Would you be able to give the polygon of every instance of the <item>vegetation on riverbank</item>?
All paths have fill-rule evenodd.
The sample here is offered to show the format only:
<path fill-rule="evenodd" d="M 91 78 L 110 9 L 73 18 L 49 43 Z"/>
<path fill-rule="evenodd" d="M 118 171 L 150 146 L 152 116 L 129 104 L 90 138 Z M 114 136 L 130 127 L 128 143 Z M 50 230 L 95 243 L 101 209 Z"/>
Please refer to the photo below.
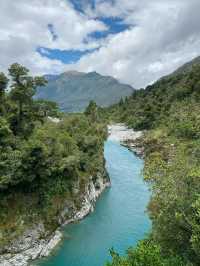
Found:
<path fill-rule="evenodd" d="M 36 87 L 44 85 L 46 81 L 40 77 L 31 77 L 27 69 L 17 64 L 10 66 L 9 72 L 10 84 L 6 75 L 0 73 L 0 251 L 4 252 L 6 246 L 19 236 L 34 223 L 42 221 L 48 229 L 53 231 L 58 225 L 58 217 L 67 200 L 72 199 L 78 206 L 81 200 L 77 195 L 77 187 L 80 194 L 91 175 L 95 179 L 95 175 L 104 171 L 103 144 L 106 137 L 105 125 L 108 121 L 125 122 L 131 127 L 137 130 L 146 130 L 145 135 L 140 144 L 145 147 L 145 160 L 144 177 L 152 186 L 152 197 L 148 207 L 149 214 L 152 221 L 152 232 L 148 239 L 139 243 L 137 247 L 129 249 L 127 257 L 121 257 L 111 250 L 113 261 L 107 266 L 186 266 L 198 266 L 200 259 L 200 110 L 200 65 L 195 65 L 186 71 L 176 73 L 162 79 L 143 90 L 135 91 L 131 97 L 121 101 L 118 105 L 105 109 L 100 108 L 92 101 L 84 114 L 66 115 L 59 113 L 56 103 L 33 100 Z M 59 117 L 62 122 L 56 123 L 47 117 Z M 8 83 L 12 90 L 7 91 Z"/>
<path fill-rule="evenodd" d="M 200 67 L 197 63 L 186 71 L 179 71 L 174 74 L 164 78 L 143 90 L 135 91 L 131 97 L 108 109 L 105 117 L 108 119 L 122 121 L 137 130 L 147 130 L 145 136 L 140 144 L 145 147 L 145 161 L 144 176 L 147 182 L 151 183 L 152 191 L 152 197 L 148 207 L 149 214 L 152 221 L 152 232 L 147 242 L 141 242 L 136 249 L 131 248 L 127 257 L 120 257 L 116 254 L 112 252 L 113 258 L 113 262 L 107 265 L 112 266 L 134 265 L 141 266 L 170 265 L 174 266 L 181 265 L 199 265 L 200 257 Z"/>
<path fill-rule="evenodd" d="M 66 115 L 59 113 L 56 103 L 33 99 L 37 86 L 44 86 L 45 80 L 40 77 L 31 77 L 28 70 L 22 66 L 14 63 L 9 69 L 9 77 L 2 73 L 0 75 L 0 251 L 3 253 L 8 245 L 28 228 L 35 224 L 42 222 L 49 230 L 53 231 L 58 225 L 58 216 L 65 206 L 67 200 L 73 200 L 76 205 L 80 205 L 80 201 L 79 196 L 84 189 L 84 185 L 88 182 L 91 177 L 96 178 L 97 174 L 104 172 L 103 144 L 107 134 L 104 125 L 94 122 L 89 112 L 87 115 L 82 114 Z M 47 117 L 58 117 L 62 120 L 57 124 Z M 8 85 L 13 89 L 7 91 Z"/>

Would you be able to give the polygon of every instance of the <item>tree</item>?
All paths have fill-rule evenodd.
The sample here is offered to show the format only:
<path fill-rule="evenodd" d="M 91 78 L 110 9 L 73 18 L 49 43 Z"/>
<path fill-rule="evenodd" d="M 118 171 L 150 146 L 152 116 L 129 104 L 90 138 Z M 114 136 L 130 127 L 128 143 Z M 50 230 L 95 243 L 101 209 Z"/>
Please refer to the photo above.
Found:
<path fill-rule="evenodd" d="M 98 118 L 98 107 L 95 101 L 90 101 L 90 102 L 85 111 L 85 114 L 90 117 L 93 122 L 95 122 Z"/>
<path fill-rule="evenodd" d="M 168 256 L 166 259 L 162 254 L 161 249 L 159 245 L 157 245 L 151 241 L 147 240 L 146 241 L 142 241 L 138 244 L 136 248 L 130 248 L 127 253 L 127 257 L 122 257 L 117 254 L 114 250 L 111 250 L 110 253 L 112 257 L 112 261 L 111 263 L 107 263 L 106 266 L 186 266 L 186 265 L 182 260 L 182 259 L 176 256 Z"/>
<path fill-rule="evenodd" d="M 4 147 L 7 143 L 8 145 L 9 139 L 11 137 L 12 133 L 6 120 L 5 119 L 0 117 L 0 147 Z"/>
<path fill-rule="evenodd" d="M 34 111 L 33 104 L 33 97 L 36 92 L 36 88 L 39 86 L 43 86 L 46 84 L 46 80 L 42 77 L 33 77 L 29 76 L 29 70 L 26 68 L 16 63 L 9 68 L 9 74 L 12 79 L 12 83 L 11 87 L 12 89 L 10 95 L 11 99 L 17 103 L 18 107 L 18 111 L 17 115 L 12 117 L 11 127 L 15 135 L 19 135 L 20 134 L 24 135 L 28 134 L 32 131 L 33 127 L 33 119 L 34 121 L 33 115 Z"/>
<path fill-rule="evenodd" d="M 5 95 L 5 91 L 7 87 L 8 81 L 9 81 L 7 77 L 6 77 L 4 73 L 0 73 L 0 115 L 3 115 L 4 111 L 4 105 Z"/>
<path fill-rule="evenodd" d="M 35 107 L 37 110 L 37 111 L 39 118 L 43 119 L 45 117 L 49 116 L 54 117 L 58 117 L 59 112 L 59 108 L 57 103 L 52 101 L 44 100 L 35 100 Z"/>

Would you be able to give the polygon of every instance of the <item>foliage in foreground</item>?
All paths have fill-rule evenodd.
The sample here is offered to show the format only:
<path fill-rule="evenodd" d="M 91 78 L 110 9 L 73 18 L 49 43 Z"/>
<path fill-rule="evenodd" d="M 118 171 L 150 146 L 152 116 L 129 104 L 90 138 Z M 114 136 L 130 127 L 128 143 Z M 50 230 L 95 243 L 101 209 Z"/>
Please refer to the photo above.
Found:
<path fill-rule="evenodd" d="M 165 262 L 165 258 L 170 258 L 172 253 L 183 259 L 185 265 L 193 265 L 198 266 L 200 261 L 200 65 L 194 65 L 189 72 L 181 72 L 164 78 L 143 90 L 134 92 L 132 96 L 119 104 L 108 109 L 105 115 L 106 119 L 114 120 L 118 116 L 118 121 L 125 122 L 131 127 L 138 130 L 148 130 L 141 144 L 145 147 L 145 162 L 144 175 L 146 180 L 152 188 L 152 197 L 150 201 L 148 209 L 150 217 L 152 221 L 152 231 L 151 238 L 155 244 L 160 249 L 161 259 L 160 265 L 180 265 L 173 262 Z M 128 255 L 128 258 L 121 258 L 116 255 L 113 258 L 113 265 L 158 265 L 153 262 L 137 262 L 138 253 L 141 260 L 144 257 L 150 248 L 150 253 L 155 254 L 153 250 L 148 245 L 147 249 L 143 249 L 144 242 L 130 252 L 135 255 L 133 260 Z"/>
<path fill-rule="evenodd" d="M 159 246 L 155 244 L 151 241 L 145 240 L 147 241 L 142 241 L 138 244 L 136 248 L 130 248 L 127 252 L 127 256 L 122 257 L 112 250 L 111 251 L 112 261 L 111 263 L 107 263 L 106 266 L 186 266 L 185 262 L 179 257 L 175 256 L 169 256 L 166 258 L 162 256 L 161 250 L 160 246 Z"/>
<path fill-rule="evenodd" d="M 14 63 L 9 70 L 9 74 L 11 90 L 7 93 L 8 77 L 4 74 L 0 73 L 0 184 L 0 252 L 9 243 L 33 224 L 42 221 L 48 229 L 53 230 L 57 227 L 58 219 L 59 214 L 66 204 L 66 200 L 70 200 L 76 204 L 80 204 L 79 195 L 91 176 L 95 178 L 97 173 L 101 173 L 104 169 L 103 146 L 106 133 L 103 125 L 96 123 L 90 114 L 68 115 L 60 114 L 56 104 L 48 101 L 39 100 L 34 100 L 34 96 L 37 86 L 41 86 L 45 84 L 45 80 L 40 77 L 30 77 L 28 69 Z M 62 117 L 59 123 L 53 122 L 49 116 L 58 116 Z M 78 196 L 76 187 L 79 189 Z"/>

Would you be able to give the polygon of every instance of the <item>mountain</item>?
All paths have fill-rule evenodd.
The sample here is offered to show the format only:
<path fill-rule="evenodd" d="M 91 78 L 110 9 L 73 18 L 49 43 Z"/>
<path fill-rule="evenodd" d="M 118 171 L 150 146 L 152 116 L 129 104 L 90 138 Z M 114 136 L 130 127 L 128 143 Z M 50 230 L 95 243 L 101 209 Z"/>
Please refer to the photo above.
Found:
<path fill-rule="evenodd" d="M 126 116 L 127 121 L 125 122 L 130 126 L 139 130 L 147 129 L 152 129 L 160 123 L 169 118 L 169 112 L 173 113 L 173 109 L 187 106 L 189 102 L 197 100 L 195 98 L 199 97 L 200 71 L 200 57 L 198 57 L 185 64 L 169 75 L 161 78 L 153 84 L 148 86 L 143 90 L 135 90 L 131 97 L 128 98 L 124 105 L 119 104 L 113 107 L 117 112 L 116 114 L 113 110 L 112 114 L 117 117 L 122 117 L 123 121 Z M 176 106 L 181 105 L 178 107 Z"/>
<path fill-rule="evenodd" d="M 191 71 L 194 66 L 196 65 L 200 65 L 200 56 L 197 57 L 190 61 L 186 63 L 180 67 L 171 74 L 169 76 L 180 74 L 185 74 Z"/>
<path fill-rule="evenodd" d="M 46 99 L 50 100 L 55 101 L 60 105 L 61 110 L 68 112 L 80 112 L 84 110 L 91 100 L 93 100 L 99 105 L 103 107 L 109 106 L 120 101 L 120 99 L 129 96 L 133 93 L 134 89 L 128 85 L 122 84 L 112 77 L 108 76 L 103 76 L 95 72 L 86 73 L 74 71 L 70 71 L 57 75 L 47 75 L 45 76 L 48 81 L 47 87 L 38 88 L 36 97 L 42 99 Z"/>

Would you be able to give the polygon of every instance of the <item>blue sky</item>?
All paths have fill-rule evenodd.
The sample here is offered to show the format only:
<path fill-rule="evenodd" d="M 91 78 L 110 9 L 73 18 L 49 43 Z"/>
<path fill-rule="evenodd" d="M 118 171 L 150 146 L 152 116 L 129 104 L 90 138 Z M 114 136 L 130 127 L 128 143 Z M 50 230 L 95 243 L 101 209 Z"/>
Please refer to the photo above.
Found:
<path fill-rule="evenodd" d="M 106 38 L 110 35 L 114 35 L 129 29 L 132 26 L 125 22 L 124 22 L 123 18 L 116 16 L 95 16 L 94 19 L 103 23 L 107 28 L 106 30 L 99 31 L 93 31 L 87 35 L 85 39 L 85 43 L 92 39 L 98 41 Z M 51 59 L 59 60 L 63 63 L 68 64 L 74 63 L 80 60 L 82 56 L 93 53 L 101 47 L 101 45 L 95 49 L 87 49 L 83 50 L 71 49 L 67 50 L 51 49 L 43 47 L 37 47 L 36 51 L 42 56 Z M 81 13 L 85 14 L 84 7 L 89 6 L 91 10 L 95 9 L 96 4 L 95 0 L 70 0 L 71 3 L 76 11 Z M 49 23 L 47 27 L 52 37 L 52 41 L 56 41 L 59 37 L 57 33 L 53 24 Z M 112 3 L 113 1 L 108 0 L 106 1 Z"/>
<path fill-rule="evenodd" d="M 70 1 L 74 7 L 78 12 L 80 12 L 84 13 L 85 11 L 84 7 L 87 5 L 88 5 L 93 9 L 95 8 L 96 2 L 95 0 L 70 0 Z M 110 0 L 106 0 L 108 1 Z"/>
<path fill-rule="evenodd" d="M 122 18 L 118 17 L 97 17 L 98 20 L 103 22 L 108 28 L 108 30 L 106 31 L 97 31 L 90 34 L 91 37 L 99 39 L 102 38 L 104 38 L 111 34 L 116 34 L 124 31 L 128 29 L 129 29 L 130 25 L 124 22 Z"/>
<path fill-rule="evenodd" d="M 40 47 L 36 50 L 44 57 L 46 57 L 52 60 L 59 60 L 63 63 L 68 64 L 74 63 L 80 60 L 80 58 L 84 55 L 86 55 L 95 51 L 97 49 L 83 50 L 85 51 L 77 50 L 67 50 L 51 49 L 43 47 Z"/>
<path fill-rule="evenodd" d="M 110 75 L 125 83 L 129 84 L 136 88 L 141 88 L 168 74 L 184 63 L 199 55 L 200 55 L 200 18 L 199 14 L 200 6 L 200 0 L 71 0 L 36 0 L 32 1 L 22 0 L 18 1 L 8 0 L 1 0 L 0 5 L 0 71 L 6 71 L 12 63 L 17 62 L 29 68 L 33 75 L 56 74 L 72 70 L 86 72 L 95 71 L 103 75 Z"/>

